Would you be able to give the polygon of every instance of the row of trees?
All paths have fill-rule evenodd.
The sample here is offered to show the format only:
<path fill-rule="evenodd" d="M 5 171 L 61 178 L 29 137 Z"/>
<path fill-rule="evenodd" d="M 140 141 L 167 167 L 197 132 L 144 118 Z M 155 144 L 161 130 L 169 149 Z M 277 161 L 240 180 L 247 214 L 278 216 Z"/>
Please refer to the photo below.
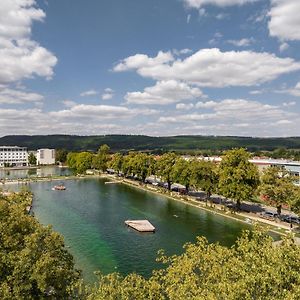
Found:
<path fill-rule="evenodd" d="M 228 198 L 235 200 L 237 209 L 240 209 L 241 201 L 248 201 L 257 200 L 258 195 L 277 207 L 278 213 L 280 215 L 282 205 L 288 205 L 295 211 L 299 210 L 300 189 L 294 184 L 295 178 L 285 170 L 277 167 L 272 167 L 266 168 L 262 174 L 259 173 L 257 166 L 249 162 L 251 155 L 244 149 L 234 149 L 226 152 L 218 166 L 215 162 L 194 159 L 187 160 L 171 152 L 166 153 L 159 157 L 145 153 L 135 152 L 131 152 L 125 155 L 118 153 L 109 156 L 109 147 L 103 144 L 96 155 L 87 152 L 75 153 L 69 153 L 67 157 L 67 162 L 70 167 L 75 169 L 79 173 L 83 173 L 90 168 L 94 168 L 104 172 L 108 167 L 119 173 L 126 177 L 130 176 L 138 179 L 144 182 L 147 176 L 154 175 L 166 182 L 170 191 L 172 183 L 178 183 L 184 185 L 188 192 L 191 187 L 195 190 L 201 190 L 206 192 L 208 201 L 213 192 Z"/>

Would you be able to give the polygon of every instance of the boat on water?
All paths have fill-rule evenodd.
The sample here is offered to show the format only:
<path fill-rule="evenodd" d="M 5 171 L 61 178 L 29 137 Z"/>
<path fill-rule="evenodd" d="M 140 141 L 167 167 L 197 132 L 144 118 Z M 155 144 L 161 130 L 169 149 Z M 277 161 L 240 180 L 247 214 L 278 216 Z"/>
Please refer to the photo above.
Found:
<path fill-rule="evenodd" d="M 56 190 L 61 191 L 66 190 L 66 187 L 62 184 L 58 185 L 57 185 L 52 188 L 52 190 Z"/>

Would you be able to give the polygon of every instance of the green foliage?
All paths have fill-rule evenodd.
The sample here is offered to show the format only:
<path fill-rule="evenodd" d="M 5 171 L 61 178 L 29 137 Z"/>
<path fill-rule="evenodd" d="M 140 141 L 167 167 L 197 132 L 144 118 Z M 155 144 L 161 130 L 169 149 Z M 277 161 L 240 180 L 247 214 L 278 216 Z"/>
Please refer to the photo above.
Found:
<path fill-rule="evenodd" d="M 299 299 L 300 295 L 300 247 L 294 244 L 291 237 L 285 238 L 282 244 L 274 247 L 272 238 L 260 230 L 256 230 L 253 232 L 245 231 L 242 236 L 232 248 L 227 248 L 218 244 L 209 244 L 205 238 L 199 237 L 196 244 L 187 244 L 183 255 L 167 257 L 162 252 L 159 260 L 166 264 L 166 268 L 158 271 L 154 271 L 152 276 L 147 280 L 138 275 L 134 274 L 123 277 L 118 274 L 112 274 L 99 277 L 99 282 L 86 299 L 92 300 L 101 299 L 168 299 L 172 300 L 189 299 L 215 299 L 238 300 L 242 299 L 271 300 Z"/>
<path fill-rule="evenodd" d="M 123 159 L 123 155 L 120 153 L 115 153 L 112 157 L 111 162 L 110 160 L 109 167 L 111 168 L 118 173 L 122 170 Z"/>
<path fill-rule="evenodd" d="M 260 194 L 276 204 L 277 212 L 280 216 L 281 210 L 283 204 L 287 204 L 293 206 L 295 201 L 299 198 L 299 187 L 295 186 L 294 182 L 295 178 L 288 173 L 288 171 L 282 168 L 272 166 L 265 169 L 261 177 L 261 184 L 259 190 Z"/>
<path fill-rule="evenodd" d="M 108 145 L 104 144 L 105 145 L 101 145 L 99 149 L 97 154 L 93 156 L 92 162 L 92 166 L 96 169 L 101 171 L 104 172 L 106 171 L 108 167 L 108 163 L 110 158 L 109 155 L 109 151 L 110 149 Z"/>
<path fill-rule="evenodd" d="M 191 164 L 191 184 L 194 188 L 199 189 L 206 192 L 207 196 L 207 199 L 209 199 L 213 192 L 217 191 L 218 177 L 218 168 L 213 162 L 201 160 L 202 161 L 193 161 Z"/>
<path fill-rule="evenodd" d="M 170 191 L 171 187 L 172 181 L 172 176 L 173 168 L 176 162 L 176 159 L 177 157 L 175 153 L 166 153 L 162 155 L 157 162 L 156 166 L 157 170 L 157 175 L 159 176 L 168 183 L 168 188 Z"/>
<path fill-rule="evenodd" d="M 78 173 L 81 174 L 85 173 L 86 170 L 91 168 L 92 166 L 93 156 L 94 155 L 88 152 L 82 152 L 78 153 L 70 152 L 67 156 L 67 163 L 70 168 L 74 170 Z"/>
<path fill-rule="evenodd" d="M 36 156 L 31 152 L 28 156 L 28 161 L 30 165 L 36 165 L 37 161 Z"/>
<path fill-rule="evenodd" d="M 182 158 L 177 158 L 171 170 L 171 175 L 172 181 L 183 185 L 185 185 L 187 192 L 191 183 L 191 173 L 192 163 Z"/>
<path fill-rule="evenodd" d="M 68 151 L 65 149 L 56 149 L 55 152 L 55 160 L 56 162 L 65 163 L 67 160 Z"/>
<path fill-rule="evenodd" d="M 243 147 L 251 151 L 271 151 L 280 148 L 287 148 L 287 153 L 291 149 L 296 149 L 294 153 L 290 153 L 290 156 L 296 155 L 299 158 L 300 151 L 296 151 L 300 148 L 300 137 L 282 138 L 264 138 L 213 136 L 181 136 L 159 137 L 153 137 L 138 135 L 114 135 L 86 136 L 64 135 L 49 135 L 41 136 L 7 136 L 0 138 L 0 145 L 21 145 L 26 147 L 30 150 L 34 150 L 38 148 L 45 148 L 66 149 L 69 151 L 97 151 L 100 144 L 107 144 L 111 148 L 113 152 L 118 151 L 125 152 L 134 150 L 139 151 L 149 150 L 158 153 L 163 153 L 169 151 L 181 151 L 185 152 L 204 150 L 203 154 L 211 154 L 217 151 Z"/>
<path fill-rule="evenodd" d="M 237 201 L 237 207 L 239 210 L 241 201 L 251 200 L 258 186 L 259 182 L 259 175 L 257 167 L 249 161 L 250 155 L 247 151 L 241 148 L 242 149 L 234 149 L 226 152 L 226 153 L 222 158 L 219 168 L 219 186 L 218 184 L 219 192 L 224 196 L 233 199 Z"/>
<path fill-rule="evenodd" d="M 43 227 L 31 216 L 26 211 L 26 206 L 30 204 L 30 194 L 24 191 L 7 198 L 2 196 L 0 200 L 0 299 L 6 300 L 17 299 L 68 299 L 70 287 L 78 280 L 79 274 L 74 268 L 73 258 L 67 251 L 64 246 L 63 238 L 58 234 L 53 232 L 50 227 Z"/>

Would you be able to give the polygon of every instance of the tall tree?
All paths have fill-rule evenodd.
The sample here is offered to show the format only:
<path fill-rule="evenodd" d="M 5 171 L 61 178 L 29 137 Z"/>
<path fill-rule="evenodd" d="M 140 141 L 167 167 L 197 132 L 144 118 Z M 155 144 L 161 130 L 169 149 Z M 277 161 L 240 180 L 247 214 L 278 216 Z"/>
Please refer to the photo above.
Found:
<path fill-rule="evenodd" d="M 275 166 L 271 166 L 266 168 L 263 173 L 261 177 L 261 184 L 259 188 L 260 195 L 268 199 L 271 203 L 276 205 L 278 215 L 281 215 L 282 205 L 287 204 L 293 206 L 294 201 L 299 194 L 298 189 L 300 189 L 294 185 L 295 177 L 290 174 L 286 169 Z"/>
<path fill-rule="evenodd" d="M 241 149 L 234 149 L 226 152 L 226 153 L 222 158 L 219 168 L 219 185 L 218 183 L 219 192 L 224 196 L 235 200 L 237 204 L 236 206 L 239 211 L 242 201 L 250 200 L 251 201 L 255 193 L 259 183 L 259 175 L 257 167 L 249 161 L 250 155 L 245 149 L 239 148 Z"/>
<path fill-rule="evenodd" d="M 177 158 L 171 172 L 171 177 L 174 182 L 181 184 L 185 186 L 187 193 L 189 190 L 189 189 L 191 182 L 191 162 L 188 161 L 180 157 L 178 158 Z"/>
<path fill-rule="evenodd" d="M 30 165 L 36 165 L 37 161 L 37 159 L 35 155 L 31 152 L 28 156 L 28 161 Z"/>
<path fill-rule="evenodd" d="M 211 199 L 211 194 L 217 190 L 218 180 L 218 171 L 217 167 L 213 162 L 201 160 L 202 161 L 196 161 L 196 160 L 191 162 L 191 185 L 193 185 L 196 189 L 200 189 L 205 192 L 206 192 L 206 201 Z"/>
<path fill-rule="evenodd" d="M 65 163 L 67 160 L 68 151 L 65 149 L 56 149 L 55 152 L 55 160 L 56 162 Z"/>
<path fill-rule="evenodd" d="M 109 151 L 110 149 L 108 145 L 104 144 L 105 145 L 101 145 L 97 153 L 93 158 L 93 162 L 92 163 L 94 168 L 103 171 L 101 172 L 105 172 L 107 170 L 109 158 Z"/>
<path fill-rule="evenodd" d="M 169 152 L 162 155 L 157 161 L 157 175 L 161 177 L 161 179 L 166 181 L 168 185 L 168 189 L 170 190 L 173 179 L 172 178 L 172 171 L 176 161 L 177 155 L 174 153 Z"/>
<path fill-rule="evenodd" d="M 120 153 L 115 153 L 112 157 L 112 158 L 109 165 L 115 172 L 119 173 L 122 169 L 123 159 L 123 155 Z"/>

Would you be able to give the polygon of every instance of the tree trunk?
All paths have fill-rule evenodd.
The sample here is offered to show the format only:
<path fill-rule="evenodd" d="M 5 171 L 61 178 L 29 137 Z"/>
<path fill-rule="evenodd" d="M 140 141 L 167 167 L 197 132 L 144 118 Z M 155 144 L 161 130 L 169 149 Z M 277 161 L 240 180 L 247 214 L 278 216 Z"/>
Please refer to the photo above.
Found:
<path fill-rule="evenodd" d="M 168 189 L 170 192 L 171 188 L 171 182 L 170 181 L 166 182 L 168 183 Z"/>
<path fill-rule="evenodd" d="M 281 214 L 282 206 L 280 203 L 278 206 L 277 204 L 277 213 L 279 217 Z"/>
<path fill-rule="evenodd" d="M 239 198 L 236 203 L 236 208 L 239 212 L 241 209 L 241 202 Z"/>

